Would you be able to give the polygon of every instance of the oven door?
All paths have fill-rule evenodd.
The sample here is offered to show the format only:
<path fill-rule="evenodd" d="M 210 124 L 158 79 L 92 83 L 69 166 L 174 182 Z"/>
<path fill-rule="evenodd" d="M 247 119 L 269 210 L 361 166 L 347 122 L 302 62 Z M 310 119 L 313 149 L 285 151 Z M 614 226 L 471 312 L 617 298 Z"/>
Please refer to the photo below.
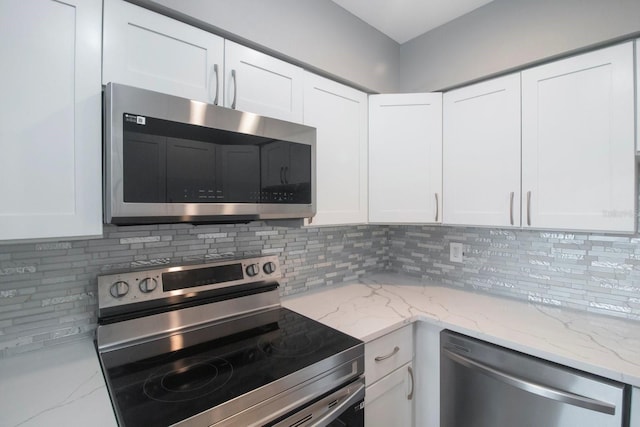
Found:
<path fill-rule="evenodd" d="M 364 427 L 364 401 L 365 391 L 364 380 L 361 379 L 346 386 L 287 416 L 282 420 L 275 423 L 266 424 L 266 426 L 281 427 Z"/>

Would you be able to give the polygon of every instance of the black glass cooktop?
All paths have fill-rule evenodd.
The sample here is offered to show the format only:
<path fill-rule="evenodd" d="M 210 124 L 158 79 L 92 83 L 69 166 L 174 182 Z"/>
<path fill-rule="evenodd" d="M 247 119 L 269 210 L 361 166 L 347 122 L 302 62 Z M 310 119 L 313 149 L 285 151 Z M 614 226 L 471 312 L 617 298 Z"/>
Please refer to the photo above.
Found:
<path fill-rule="evenodd" d="M 203 342 L 183 348 L 184 343 L 191 341 L 188 334 L 197 334 L 199 338 L 226 326 L 218 325 L 181 335 L 176 335 L 140 345 L 134 348 L 127 348 L 101 354 L 101 359 L 107 374 L 107 380 L 120 424 L 126 426 L 165 426 L 173 424 L 238 397 L 359 344 L 358 340 L 287 309 L 280 308 L 270 313 L 253 316 L 244 321 L 251 326 L 227 336 Z"/>

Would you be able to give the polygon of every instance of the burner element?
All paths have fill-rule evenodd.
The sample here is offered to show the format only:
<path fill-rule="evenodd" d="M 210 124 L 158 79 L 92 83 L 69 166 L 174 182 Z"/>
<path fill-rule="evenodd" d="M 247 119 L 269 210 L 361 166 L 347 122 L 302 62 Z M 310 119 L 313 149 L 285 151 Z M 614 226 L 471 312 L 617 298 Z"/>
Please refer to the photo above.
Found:
<path fill-rule="evenodd" d="M 144 393 L 153 400 L 164 402 L 179 402 L 192 400 L 210 394 L 223 387 L 231 378 L 233 374 L 233 366 L 223 358 L 213 358 L 191 357 L 180 361 L 180 366 L 172 364 L 155 371 L 146 381 L 144 385 Z"/>

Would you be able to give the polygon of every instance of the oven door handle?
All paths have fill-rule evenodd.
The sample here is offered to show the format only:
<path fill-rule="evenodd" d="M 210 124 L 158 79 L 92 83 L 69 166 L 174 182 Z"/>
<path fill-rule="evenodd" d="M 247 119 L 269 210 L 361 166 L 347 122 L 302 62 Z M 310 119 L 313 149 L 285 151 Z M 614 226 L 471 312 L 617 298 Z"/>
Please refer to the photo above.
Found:
<path fill-rule="evenodd" d="M 365 386 L 363 380 L 359 380 L 346 387 L 324 398 L 312 405 L 296 413 L 275 425 L 274 427 L 325 427 L 340 416 L 345 410 L 364 398 L 365 394 Z M 320 412 L 319 417 L 315 418 L 316 412 Z M 331 408 L 325 413 L 327 407 Z M 363 410 L 362 406 L 359 410 Z"/>
<path fill-rule="evenodd" d="M 345 409 L 353 405 L 360 400 L 364 399 L 365 392 L 365 388 L 364 384 L 359 384 L 359 386 L 355 389 L 349 397 L 340 403 L 335 405 L 330 411 L 323 416 L 313 421 L 307 426 L 312 427 L 324 427 L 326 426 L 336 419 L 343 413 Z"/>

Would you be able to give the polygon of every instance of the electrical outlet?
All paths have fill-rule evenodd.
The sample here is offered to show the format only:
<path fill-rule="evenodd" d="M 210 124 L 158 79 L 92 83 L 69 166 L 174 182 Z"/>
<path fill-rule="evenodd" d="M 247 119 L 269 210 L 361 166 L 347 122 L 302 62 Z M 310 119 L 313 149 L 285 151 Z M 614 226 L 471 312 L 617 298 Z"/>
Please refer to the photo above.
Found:
<path fill-rule="evenodd" d="M 455 262 L 462 263 L 463 261 L 463 247 L 462 243 L 458 243 L 452 242 L 450 244 L 450 260 L 451 262 Z"/>

